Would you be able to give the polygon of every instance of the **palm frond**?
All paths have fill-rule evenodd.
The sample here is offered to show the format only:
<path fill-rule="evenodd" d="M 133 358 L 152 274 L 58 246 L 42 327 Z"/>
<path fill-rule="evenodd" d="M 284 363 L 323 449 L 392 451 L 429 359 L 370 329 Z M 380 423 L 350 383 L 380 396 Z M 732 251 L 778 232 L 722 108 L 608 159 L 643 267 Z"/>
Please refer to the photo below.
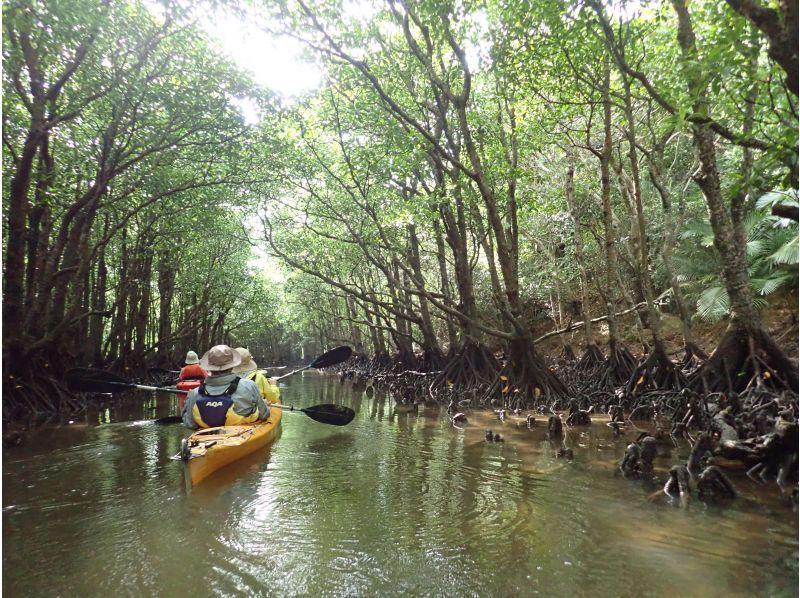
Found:
<path fill-rule="evenodd" d="M 753 239 L 747 242 L 746 250 L 747 252 L 747 257 L 750 259 L 756 259 L 762 256 L 766 252 L 768 247 L 763 238 L 758 239 Z"/>
<path fill-rule="evenodd" d="M 798 206 L 798 191 L 794 189 L 784 191 L 778 190 L 771 191 L 759 197 L 756 203 L 756 208 L 761 209 L 780 204 L 783 205 Z"/>
<path fill-rule="evenodd" d="M 758 285 L 756 280 L 753 280 L 753 286 L 758 290 L 761 295 L 765 296 L 774 292 L 778 289 L 788 284 L 794 277 L 791 273 L 779 273 L 781 274 L 772 275 L 765 279 L 758 279 Z"/>
<path fill-rule="evenodd" d="M 767 257 L 768 261 L 776 265 L 797 265 L 799 261 L 800 251 L 800 245 L 798 242 L 799 238 L 797 232 L 795 231 L 794 237 L 787 241 L 775 251 Z"/>
<path fill-rule="evenodd" d="M 768 236 L 771 225 L 768 219 L 770 217 L 767 213 L 760 211 L 751 211 L 745 215 L 743 223 L 746 237 L 748 243 L 754 241 L 763 239 Z"/>
<path fill-rule="evenodd" d="M 684 240 L 692 239 L 699 243 L 703 247 L 712 247 L 714 236 L 709 222 L 705 221 L 690 221 L 684 225 L 683 230 L 679 233 L 678 238 Z"/>
<path fill-rule="evenodd" d="M 754 303 L 758 307 L 766 304 L 765 297 L 780 289 L 797 284 L 798 278 L 796 267 L 800 260 L 800 247 L 797 223 L 774 217 L 767 211 L 772 204 L 796 202 L 797 193 L 776 192 L 768 197 L 759 199 L 759 209 L 748 212 L 743 223 L 745 229 L 747 269 L 754 294 Z M 709 222 L 688 222 L 679 236 L 683 241 L 675 254 L 675 262 L 685 289 L 687 300 L 696 302 L 696 317 L 713 322 L 725 317 L 730 312 L 730 300 L 721 279 L 722 260 L 713 245 L 713 235 Z"/>
<path fill-rule="evenodd" d="M 730 312 L 730 306 L 729 297 L 726 289 L 720 286 L 716 286 L 707 289 L 701 294 L 697 301 L 697 315 L 702 319 L 709 322 L 717 322 Z"/>

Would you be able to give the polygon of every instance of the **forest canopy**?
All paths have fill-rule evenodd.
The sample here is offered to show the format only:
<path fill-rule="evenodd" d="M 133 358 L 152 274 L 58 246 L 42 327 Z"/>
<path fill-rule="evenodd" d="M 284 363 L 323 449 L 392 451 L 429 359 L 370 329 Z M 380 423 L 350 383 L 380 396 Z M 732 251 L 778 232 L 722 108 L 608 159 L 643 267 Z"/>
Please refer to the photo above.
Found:
<path fill-rule="evenodd" d="M 280 364 L 342 344 L 352 344 L 359 355 L 415 371 L 440 372 L 430 388 L 480 388 L 485 399 L 515 392 L 523 403 L 570 393 L 551 359 L 571 359 L 580 347 L 580 365 L 609 387 L 735 389 L 758 380 L 797 390 L 797 369 L 764 325 L 760 312 L 772 298 L 798 289 L 797 5 L 758 0 L 633 2 L 567 1 L 269 1 L 200 3 L 79 0 L 10 0 L 3 8 L 3 415 L 69 409 L 72 399 L 59 388 L 65 368 L 83 364 L 131 373 L 178 365 L 189 348 L 201 353 L 216 343 L 247 346 L 260 360 Z M 289 99 L 257 82 L 226 55 L 205 24 L 216 10 L 300 42 L 323 76 L 317 88 Z M 700 346 L 697 323 L 729 322 L 712 347 Z M 679 322 L 679 360 L 672 360 L 664 321 Z"/>

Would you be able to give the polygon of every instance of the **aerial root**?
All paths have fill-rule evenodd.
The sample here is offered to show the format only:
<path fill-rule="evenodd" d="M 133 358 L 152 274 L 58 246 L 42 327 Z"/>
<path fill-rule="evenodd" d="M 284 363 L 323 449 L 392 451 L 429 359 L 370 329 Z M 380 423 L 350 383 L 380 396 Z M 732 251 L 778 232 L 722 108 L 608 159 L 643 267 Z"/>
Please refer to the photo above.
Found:
<path fill-rule="evenodd" d="M 636 361 L 630 351 L 623 345 L 613 340 L 609 344 L 609 355 L 605 362 L 605 371 L 601 377 L 600 384 L 603 388 L 613 389 L 630 380 L 636 367 Z"/>
<path fill-rule="evenodd" d="M 692 375 L 690 381 L 691 388 L 698 392 L 741 392 L 753 386 L 757 387 L 762 385 L 779 390 L 784 389 L 796 392 L 798 388 L 798 376 L 797 369 L 769 335 L 762 328 L 750 329 L 733 323 L 728 329 L 714 352 Z"/>
<path fill-rule="evenodd" d="M 585 371 L 589 371 L 594 369 L 605 361 L 605 357 L 600 349 L 593 341 L 586 346 L 582 356 L 576 367 L 580 370 Z"/>
<path fill-rule="evenodd" d="M 635 368 L 626 386 L 626 391 L 632 395 L 636 395 L 646 389 L 659 389 L 680 390 L 686 386 L 687 380 L 680 367 L 669 358 L 662 343 L 656 343 L 650 354 Z"/>

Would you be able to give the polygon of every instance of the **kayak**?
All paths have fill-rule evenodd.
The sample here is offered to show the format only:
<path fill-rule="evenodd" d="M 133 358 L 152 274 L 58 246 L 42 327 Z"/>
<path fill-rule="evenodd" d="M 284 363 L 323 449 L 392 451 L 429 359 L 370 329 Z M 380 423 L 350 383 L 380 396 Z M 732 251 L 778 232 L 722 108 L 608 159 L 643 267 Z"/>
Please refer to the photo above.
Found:
<path fill-rule="evenodd" d="M 208 428 L 198 430 L 182 441 L 181 452 L 174 458 L 183 460 L 186 480 L 189 487 L 196 485 L 217 470 L 271 443 L 277 437 L 282 417 L 282 408 L 272 408 L 268 419 L 249 424 Z"/>

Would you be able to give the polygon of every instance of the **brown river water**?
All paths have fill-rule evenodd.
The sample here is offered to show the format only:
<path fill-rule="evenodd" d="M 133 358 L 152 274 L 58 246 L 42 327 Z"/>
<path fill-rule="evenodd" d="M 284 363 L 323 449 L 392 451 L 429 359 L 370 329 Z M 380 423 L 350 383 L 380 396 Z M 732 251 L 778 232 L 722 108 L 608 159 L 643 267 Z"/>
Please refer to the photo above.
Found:
<path fill-rule="evenodd" d="M 706 506 L 695 497 L 682 509 L 657 494 L 671 465 L 686 458 L 690 447 L 682 442 L 656 459 L 658 484 L 626 479 L 614 473 L 627 441 L 614 438 L 601 417 L 589 427 L 567 429 L 564 445 L 574 449 L 574 462 L 555 457 L 560 443 L 548 442 L 542 416 L 531 431 L 520 417 L 500 422 L 489 412 L 470 413 L 470 423 L 461 431 L 452 427 L 444 409 L 421 407 L 418 413 L 396 413 L 391 398 L 363 396 L 333 378 L 310 375 L 294 377 L 281 387 L 283 401 L 298 406 L 340 402 L 358 411 L 352 423 L 342 428 L 323 425 L 295 412 L 284 415 L 281 435 L 273 445 L 219 471 L 192 490 L 185 489 L 181 462 L 171 461 L 187 431 L 181 425 L 159 426 L 146 420 L 176 413 L 176 398 L 141 393 L 88 413 L 87 419 L 37 433 L 21 446 L 3 450 L 3 595 L 10 596 L 726 596 L 798 596 L 798 516 L 774 483 L 760 487 L 738 471 L 730 473 L 741 497 L 726 506 Z M 503 435 L 505 442 L 488 444 L 483 437 L 487 427 Z"/>

